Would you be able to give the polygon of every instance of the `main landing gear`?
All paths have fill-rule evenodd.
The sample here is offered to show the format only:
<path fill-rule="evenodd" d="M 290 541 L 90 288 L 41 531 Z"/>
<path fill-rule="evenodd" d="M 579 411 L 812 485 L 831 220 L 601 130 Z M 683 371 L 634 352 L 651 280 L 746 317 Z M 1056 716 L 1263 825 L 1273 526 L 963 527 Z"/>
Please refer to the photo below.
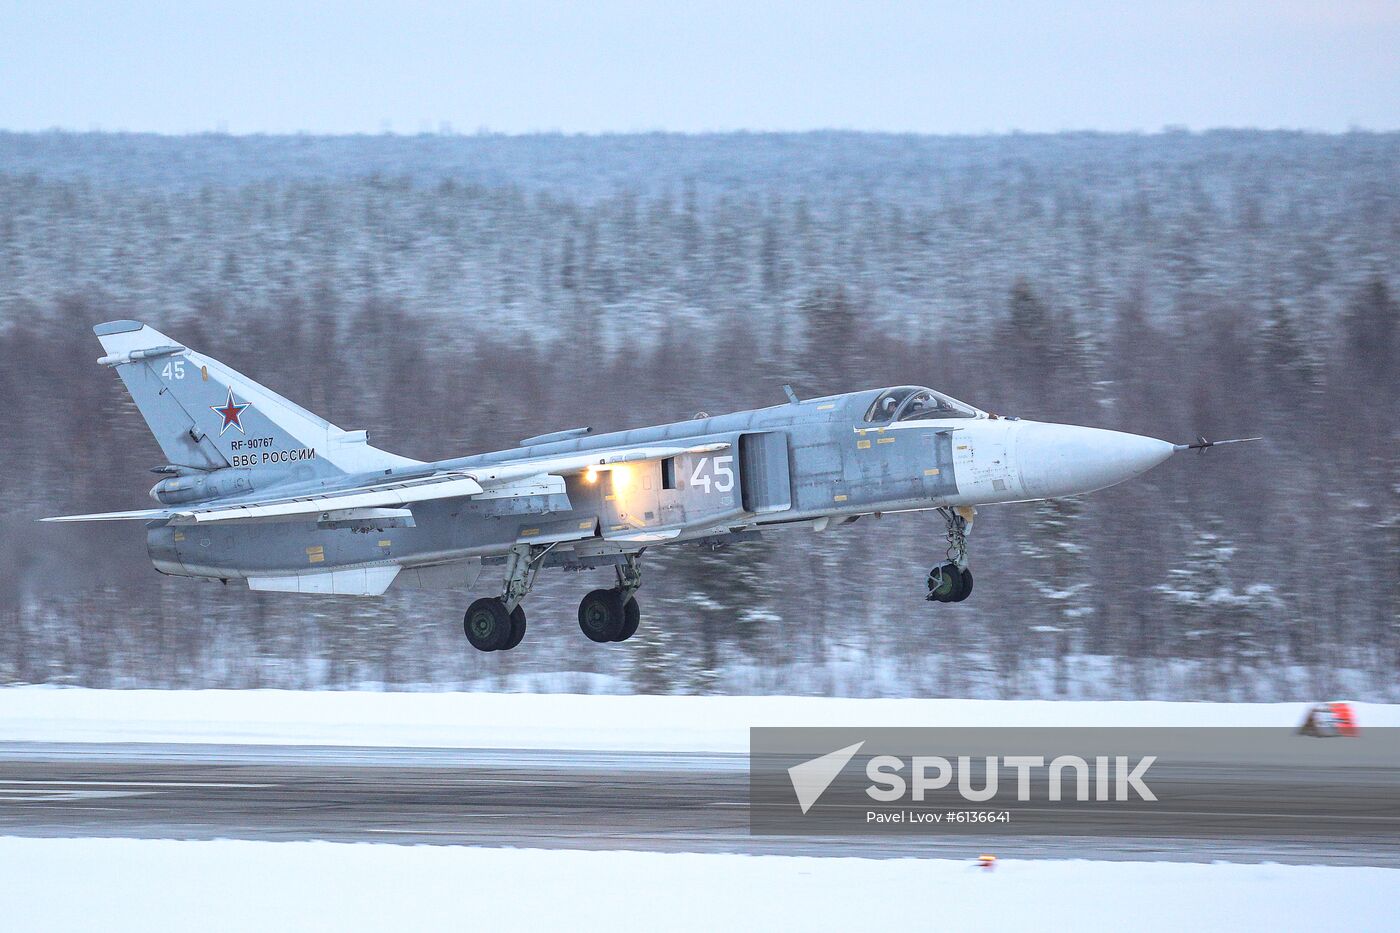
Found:
<path fill-rule="evenodd" d="M 535 576 L 551 546 L 520 545 L 513 549 L 507 561 L 507 569 L 502 596 L 477 599 L 467 609 L 463 623 L 464 632 L 472 646 L 482 651 L 511 650 L 520 644 L 526 632 L 526 618 L 521 603 L 532 588 Z M 580 603 L 578 614 L 580 628 L 590 640 L 601 643 L 626 641 L 636 633 L 640 620 L 640 609 L 634 594 L 641 584 L 639 554 L 627 554 L 616 568 L 618 583 L 615 588 L 595 590 L 587 594 Z"/>
<path fill-rule="evenodd" d="M 633 594 L 640 587 L 641 579 L 638 555 L 624 555 L 624 562 L 616 566 L 618 583 L 615 588 L 594 590 L 584 597 L 579 605 L 578 616 L 580 629 L 590 640 L 600 643 L 625 641 L 634 635 L 640 623 L 640 608 Z"/>
<path fill-rule="evenodd" d="M 946 522 L 948 543 L 947 559 L 930 570 L 927 581 L 928 591 L 927 600 L 941 602 L 959 602 L 971 595 L 973 588 L 973 577 L 967 566 L 967 534 L 970 530 L 976 511 L 970 507 L 944 507 L 937 510 Z"/>
<path fill-rule="evenodd" d="M 518 604 L 513 610 L 506 610 L 504 601 L 499 597 L 485 597 L 472 602 L 464 617 L 464 631 L 471 645 L 481 651 L 508 650 L 517 646 L 523 638 L 526 630 L 526 618 L 523 610 Z"/>
<path fill-rule="evenodd" d="M 552 546 L 536 547 L 520 545 L 513 548 L 507 562 L 507 570 L 502 596 L 481 598 L 472 603 L 465 614 L 463 625 L 465 634 L 472 646 L 482 651 L 509 650 L 519 645 L 526 633 L 526 617 L 520 602 L 532 589 L 534 579 L 546 554 Z"/>

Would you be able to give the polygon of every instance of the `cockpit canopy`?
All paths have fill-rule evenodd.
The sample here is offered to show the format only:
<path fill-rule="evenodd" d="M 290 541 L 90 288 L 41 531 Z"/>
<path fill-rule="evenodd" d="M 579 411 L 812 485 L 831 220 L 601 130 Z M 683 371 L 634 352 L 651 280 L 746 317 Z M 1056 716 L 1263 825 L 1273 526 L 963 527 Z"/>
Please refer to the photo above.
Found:
<path fill-rule="evenodd" d="M 928 419 L 969 418 L 977 417 L 977 410 L 966 404 L 928 388 L 906 386 L 887 390 L 878 397 L 866 413 L 865 422 L 880 423 Z"/>

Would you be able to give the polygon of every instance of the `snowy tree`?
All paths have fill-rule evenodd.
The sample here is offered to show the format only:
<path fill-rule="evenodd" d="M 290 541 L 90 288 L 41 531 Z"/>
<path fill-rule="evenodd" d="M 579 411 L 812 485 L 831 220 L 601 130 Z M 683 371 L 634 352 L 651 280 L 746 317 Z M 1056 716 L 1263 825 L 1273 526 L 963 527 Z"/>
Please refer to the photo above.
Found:
<path fill-rule="evenodd" d="M 1028 560 L 1028 580 L 1042 599 L 1052 621 L 1034 626 L 1032 631 L 1049 637 L 1055 673 L 1055 688 L 1057 695 L 1064 696 L 1068 688 L 1068 667 L 1070 656 L 1082 650 L 1084 629 L 1088 618 L 1095 611 L 1092 605 L 1085 549 L 1081 540 L 1085 505 L 1079 498 L 1062 498 L 1037 502 L 1021 545 L 1021 552 Z"/>
<path fill-rule="evenodd" d="M 1368 578 L 1380 580 L 1380 590 L 1375 606 L 1379 652 L 1378 662 L 1381 670 L 1392 671 L 1400 667 L 1400 460 L 1391 462 L 1389 488 L 1382 495 L 1374 523 L 1378 546 L 1373 550 L 1376 560 L 1375 571 Z"/>
<path fill-rule="evenodd" d="M 1394 366 L 1397 353 L 1397 332 L 1400 328 L 1400 305 L 1392 295 L 1386 282 L 1381 277 L 1373 277 L 1360 289 L 1349 303 L 1343 318 L 1343 328 L 1349 350 L 1367 377 L 1384 379 L 1393 387 L 1399 379 Z"/>
<path fill-rule="evenodd" d="M 685 692 L 688 686 L 685 673 L 687 666 L 683 633 L 668 620 L 657 624 L 641 626 L 631 640 L 634 644 L 631 663 L 630 680 L 633 690 L 640 694 L 661 695 Z"/>
<path fill-rule="evenodd" d="M 1269 380 L 1271 391 L 1278 390 L 1275 400 L 1286 416 L 1295 419 L 1302 413 L 1308 413 L 1317 404 L 1322 386 L 1322 372 L 1319 362 L 1301 332 L 1296 317 L 1282 304 L 1274 304 L 1260 331 L 1259 344 L 1260 363 Z"/>
<path fill-rule="evenodd" d="M 1234 690 L 1242 666 L 1259 664 L 1267 654 L 1266 628 L 1281 608 L 1274 585 L 1261 582 L 1241 585 L 1236 582 L 1231 567 L 1237 548 L 1225 534 L 1223 520 L 1213 517 L 1200 524 L 1182 565 L 1169 570 L 1167 582 L 1156 587 L 1182 622 L 1178 635 L 1195 647 L 1196 656 L 1207 661 L 1214 669 L 1214 688 Z"/>

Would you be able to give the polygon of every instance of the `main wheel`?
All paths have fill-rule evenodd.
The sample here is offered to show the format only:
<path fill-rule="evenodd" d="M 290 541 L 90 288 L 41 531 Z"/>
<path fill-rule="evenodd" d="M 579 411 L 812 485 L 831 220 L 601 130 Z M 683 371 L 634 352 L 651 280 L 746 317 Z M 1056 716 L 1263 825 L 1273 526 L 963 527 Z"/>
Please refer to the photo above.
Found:
<path fill-rule="evenodd" d="M 492 651 L 507 647 L 512 635 L 512 625 L 511 614 L 507 611 L 503 602 L 498 597 L 483 597 L 473 602 L 469 607 L 464 617 L 464 631 L 471 645 L 480 651 Z"/>
<path fill-rule="evenodd" d="M 929 599 L 941 602 L 953 602 L 959 599 L 963 590 L 963 581 L 960 569 L 952 561 L 938 565 L 930 573 L 928 579 Z"/>
<path fill-rule="evenodd" d="M 619 633 L 613 640 L 619 642 L 626 641 L 636 633 L 640 622 L 640 609 L 635 597 L 629 597 L 624 604 L 623 608 L 624 616 L 624 623 Z"/>
<path fill-rule="evenodd" d="M 501 650 L 511 650 L 520 644 L 526 632 L 526 617 L 522 606 L 518 605 L 510 614 L 511 626 L 511 634 L 507 642 L 502 646 Z"/>
<path fill-rule="evenodd" d="M 582 631 L 592 641 L 601 643 L 617 640 L 625 625 L 625 614 L 620 591 L 614 589 L 600 590 L 589 592 L 581 601 L 578 612 L 579 624 Z"/>

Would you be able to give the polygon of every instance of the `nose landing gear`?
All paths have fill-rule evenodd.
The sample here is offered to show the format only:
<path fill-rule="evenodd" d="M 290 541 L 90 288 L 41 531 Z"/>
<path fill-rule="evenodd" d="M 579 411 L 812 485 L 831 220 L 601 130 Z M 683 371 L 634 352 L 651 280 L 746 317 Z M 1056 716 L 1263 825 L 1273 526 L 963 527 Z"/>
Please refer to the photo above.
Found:
<path fill-rule="evenodd" d="M 937 510 L 946 522 L 948 543 L 947 559 L 933 568 L 929 573 L 927 581 L 928 593 L 926 600 L 941 602 L 959 602 L 969 597 L 973 588 L 973 577 L 967 566 L 967 536 L 975 517 L 975 510 L 970 507 L 944 507 Z"/>
<path fill-rule="evenodd" d="M 973 584 L 972 573 L 967 569 L 958 567 L 955 563 L 946 562 L 936 566 L 930 571 L 927 582 L 928 590 L 927 600 L 942 602 L 959 602 L 971 595 Z"/>

